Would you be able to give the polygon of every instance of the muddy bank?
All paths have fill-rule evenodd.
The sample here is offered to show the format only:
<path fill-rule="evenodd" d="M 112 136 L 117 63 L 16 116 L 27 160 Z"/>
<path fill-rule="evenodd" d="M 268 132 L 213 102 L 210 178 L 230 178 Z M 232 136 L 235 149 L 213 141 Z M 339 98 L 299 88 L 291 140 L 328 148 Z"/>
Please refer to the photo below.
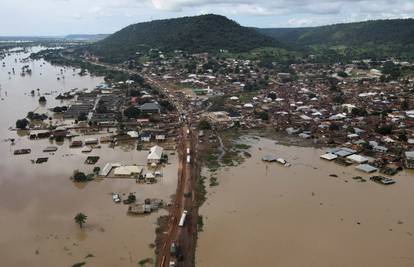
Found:
<path fill-rule="evenodd" d="M 412 212 L 414 205 L 412 194 L 414 187 L 413 173 L 406 171 L 394 176 L 398 183 L 388 188 L 369 181 L 369 176 L 355 170 L 353 166 L 345 167 L 318 159 L 323 150 L 310 147 L 287 146 L 276 144 L 274 140 L 242 137 L 243 142 L 252 146 L 247 151 L 252 155 L 239 166 L 221 168 L 216 173 L 220 186 L 208 187 L 207 200 L 200 209 L 200 213 L 203 217 L 204 229 L 199 238 L 196 259 L 196 266 L 410 266 L 414 265 L 414 259 L 411 254 L 414 249 L 414 216 Z M 263 163 L 261 157 L 268 154 L 273 154 L 288 160 L 293 166 L 285 167 L 275 163 Z M 366 183 L 351 179 L 355 176 L 360 176 L 368 180 Z"/>

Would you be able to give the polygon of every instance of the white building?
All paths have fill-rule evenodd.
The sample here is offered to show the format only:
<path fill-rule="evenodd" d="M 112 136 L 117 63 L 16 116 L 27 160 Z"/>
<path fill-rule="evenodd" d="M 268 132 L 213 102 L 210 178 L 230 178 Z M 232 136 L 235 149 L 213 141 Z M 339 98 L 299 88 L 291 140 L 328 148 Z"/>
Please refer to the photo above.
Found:
<path fill-rule="evenodd" d="M 163 155 L 163 148 L 157 145 L 152 147 L 151 146 L 150 152 L 147 158 L 149 164 L 150 163 L 160 163 L 161 159 Z"/>

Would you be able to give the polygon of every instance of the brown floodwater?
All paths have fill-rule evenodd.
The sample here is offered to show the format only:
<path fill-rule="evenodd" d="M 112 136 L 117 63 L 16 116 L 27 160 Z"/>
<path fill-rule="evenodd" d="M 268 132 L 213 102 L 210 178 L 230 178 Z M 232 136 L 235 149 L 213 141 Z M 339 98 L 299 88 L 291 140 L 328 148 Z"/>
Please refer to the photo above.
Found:
<path fill-rule="evenodd" d="M 405 171 L 395 176 L 396 184 L 388 187 L 368 181 L 364 183 L 355 181 L 351 177 L 360 176 L 366 178 L 370 176 L 355 170 L 354 166 L 344 167 L 318 158 L 324 152 L 320 149 L 278 145 L 273 141 L 266 139 L 259 140 L 245 137 L 244 140 L 253 146 L 248 150 L 253 156 L 240 166 L 220 170 L 217 175 L 220 185 L 208 189 L 208 198 L 199 211 L 204 219 L 204 231 L 199 234 L 196 262 L 199 267 L 240 266 L 363 266 L 414 266 L 414 173 Z M 287 159 L 292 167 L 284 167 L 276 163 L 263 163 L 260 158 L 268 153 Z M 337 173 L 337 178 L 329 176 Z"/>
<path fill-rule="evenodd" d="M 48 108 L 69 103 L 53 100 L 57 94 L 75 88 L 85 88 L 92 89 L 99 83 L 103 81 L 103 77 L 80 76 L 71 68 L 63 68 L 64 79 L 57 80 L 57 76 L 62 77 L 59 67 L 52 66 L 42 60 L 38 60 L 25 63 L 15 62 L 15 59 L 27 57 L 27 53 L 15 53 L 4 59 L 7 67 L 0 66 L 1 99 L 0 104 L 0 215 L 0 266 L 14 267 L 29 266 L 71 266 L 76 263 L 87 262 L 87 266 L 136 266 L 139 260 L 154 257 L 154 250 L 148 246 L 155 241 L 156 219 L 167 211 L 161 210 L 150 215 L 134 217 L 127 215 L 127 205 L 115 204 L 112 200 L 111 193 L 116 192 L 122 195 L 135 192 L 138 200 L 149 198 L 158 198 L 168 201 L 175 190 L 177 182 L 177 158 L 170 155 L 170 163 L 163 168 L 163 177 L 154 185 L 138 184 L 132 179 L 102 179 L 81 185 L 73 183 L 69 178 L 76 168 L 90 174 L 94 166 L 83 164 L 88 155 L 101 156 L 96 165 L 101 167 L 108 162 L 116 162 L 127 164 L 145 165 L 147 152 L 135 150 L 135 144 L 109 148 L 107 143 L 87 154 L 82 153 L 80 149 L 70 149 L 67 141 L 57 144 L 46 139 L 30 141 L 26 135 L 9 130 L 17 119 L 24 118 L 28 111 L 47 112 Z M 82 231 L 72 219 L 80 211 L 88 216 L 85 227 Z M 40 88 L 40 96 L 48 92 L 46 106 L 39 106 L 37 92 L 35 97 L 30 97 L 30 91 Z M 32 148 L 31 154 L 16 156 L 12 152 L 18 148 Z M 32 70 L 32 75 L 20 76 L 20 68 L 24 65 L 29 65 Z M 55 154 L 42 153 L 43 148 L 51 145 L 59 146 Z M 41 157 L 49 157 L 48 163 L 32 164 L 31 160 Z M 16 138 L 15 145 L 11 145 L 7 138 Z M 16 74 L 9 74 L 14 66 Z M 81 136 L 76 138 L 82 140 L 87 137 Z"/>

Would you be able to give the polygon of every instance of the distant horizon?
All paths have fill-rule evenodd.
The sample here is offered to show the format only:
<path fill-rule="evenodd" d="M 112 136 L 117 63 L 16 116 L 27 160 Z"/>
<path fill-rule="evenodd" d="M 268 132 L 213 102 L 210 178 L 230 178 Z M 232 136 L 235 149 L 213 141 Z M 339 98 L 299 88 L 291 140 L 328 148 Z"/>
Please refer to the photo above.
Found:
<path fill-rule="evenodd" d="M 111 35 L 117 31 L 134 24 L 143 23 L 160 20 L 174 19 L 179 18 L 201 16 L 199 15 L 188 16 L 181 16 L 162 19 L 154 19 L 146 21 L 140 21 L 126 25 L 111 33 L 104 33 L 100 32 L 94 33 L 76 33 L 56 34 L 34 35 L 35 34 L 19 35 L 2 35 L 0 32 L 0 38 L 20 38 L 18 37 L 25 38 L 64 38 L 68 36 L 75 35 Z M 360 23 L 372 21 L 376 21 L 399 20 L 413 20 L 414 18 L 396 18 L 386 19 L 388 18 L 382 19 L 370 19 L 357 21 L 347 22 L 336 22 L 327 24 L 311 26 L 301 26 L 279 27 L 257 27 L 245 25 L 240 24 L 238 21 L 226 16 L 224 16 L 235 21 L 244 27 L 258 28 L 267 29 L 281 29 L 288 28 L 292 29 L 299 28 L 308 28 L 321 27 L 335 25 L 343 24 Z M 214 15 L 220 15 L 218 14 L 211 14 Z M 200 14 L 203 15 L 208 15 L 206 14 Z"/>
<path fill-rule="evenodd" d="M 217 14 L 225 16 L 247 27 L 268 28 L 287 28 L 310 27 L 369 20 L 414 18 L 414 3 L 410 0 L 285 0 L 155 0 L 95 0 L 91 1 L 75 0 L 40 0 L 36 1 L 14 0 L 2 0 L 0 15 L 2 22 L 0 26 L 0 36 L 63 36 L 73 33 L 97 34 L 117 31 L 128 25 L 147 21 L 205 14 Z"/>

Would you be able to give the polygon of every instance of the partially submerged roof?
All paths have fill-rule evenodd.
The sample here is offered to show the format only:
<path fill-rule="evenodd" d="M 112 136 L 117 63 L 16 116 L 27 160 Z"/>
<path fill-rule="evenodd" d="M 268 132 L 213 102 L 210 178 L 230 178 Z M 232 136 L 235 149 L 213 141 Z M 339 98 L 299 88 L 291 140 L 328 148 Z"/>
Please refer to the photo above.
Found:
<path fill-rule="evenodd" d="M 338 156 L 332 153 L 327 153 L 322 155 L 321 154 L 320 158 L 330 161 L 336 159 Z"/>
<path fill-rule="evenodd" d="M 357 166 L 356 165 L 356 169 L 362 171 L 367 172 L 365 173 L 370 173 L 374 172 L 378 170 L 377 168 L 372 166 L 368 164 L 361 164 Z"/>
<path fill-rule="evenodd" d="M 149 160 L 157 160 L 161 159 L 163 152 L 163 148 L 157 145 L 152 147 L 151 146 L 150 153 L 147 158 Z"/>
<path fill-rule="evenodd" d="M 362 164 L 363 163 L 364 163 L 368 162 L 368 158 L 361 156 L 362 155 L 352 154 L 354 155 L 347 156 L 347 160 L 348 159 L 354 162 Z"/>

